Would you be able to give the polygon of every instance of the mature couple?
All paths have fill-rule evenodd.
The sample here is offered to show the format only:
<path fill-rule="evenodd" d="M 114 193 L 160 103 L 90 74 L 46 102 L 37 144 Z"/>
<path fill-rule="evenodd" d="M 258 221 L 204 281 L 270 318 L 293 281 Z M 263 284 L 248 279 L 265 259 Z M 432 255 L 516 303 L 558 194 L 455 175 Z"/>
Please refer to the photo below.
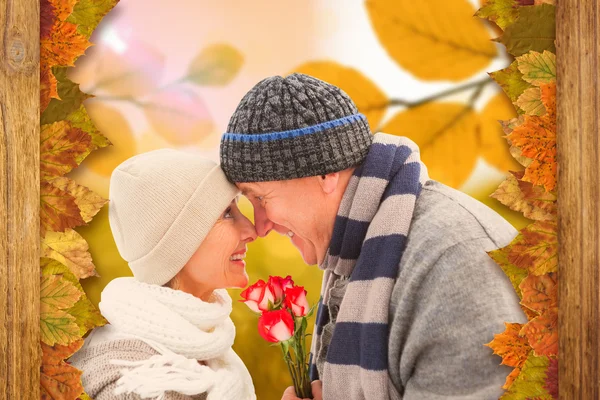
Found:
<path fill-rule="evenodd" d="M 120 253 L 128 262 L 135 278 L 116 278 L 103 290 L 99 309 L 111 324 L 95 330 L 71 361 L 84 372 L 82 379 L 87 393 L 96 400 L 155 398 L 166 399 L 255 400 L 251 376 L 231 347 L 236 331 L 230 318 L 231 302 L 225 288 L 248 286 L 244 260 L 247 244 L 274 231 L 289 237 L 308 265 L 317 264 L 324 272 L 322 292 L 312 346 L 311 372 L 315 399 L 335 400 L 434 399 L 496 399 L 509 372 L 484 344 L 504 330 L 504 321 L 526 321 L 510 282 L 485 252 L 508 244 L 517 232 L 495 212 L 468 196 L 428 178 L 427 169 L 420 161 L 418 147 L 407 138 L 380 133 L 373 135 L 366 120 L 348 96 L 338 88 L 307 75 L 297 74 L 265 78 L 246 94 L 232 116 L 221 143 L 221 166 L 181 151 L 164 149 L 138 155 L 117 166 L 111 177 L 109 221 Z M 253 204 L 255 227 L 239 210 L 236 203 L 240 190 Z M 291 387 L 283 395 L 284 400 L 297 400 Z"/>

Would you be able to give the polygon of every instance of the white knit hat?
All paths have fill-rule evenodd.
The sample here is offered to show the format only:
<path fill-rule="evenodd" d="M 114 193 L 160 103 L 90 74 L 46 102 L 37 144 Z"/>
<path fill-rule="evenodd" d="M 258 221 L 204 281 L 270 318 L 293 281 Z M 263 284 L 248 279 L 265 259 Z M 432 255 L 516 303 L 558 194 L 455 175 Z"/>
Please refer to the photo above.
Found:
<path fill-rule="evenodd" d="M 214 162 L 196 155 L 173 149 L 160 149 L 134 156 L 120 164 L 111 174 L 109 194 L 109 222 L 118 249 L 121 255 L 129 264 L 135 278 L 142 282 L 163 285 L 175 276 L 189 260 L 228 205 L 239 193 L 238 189 L 229 182 L 219 166 Z"/>

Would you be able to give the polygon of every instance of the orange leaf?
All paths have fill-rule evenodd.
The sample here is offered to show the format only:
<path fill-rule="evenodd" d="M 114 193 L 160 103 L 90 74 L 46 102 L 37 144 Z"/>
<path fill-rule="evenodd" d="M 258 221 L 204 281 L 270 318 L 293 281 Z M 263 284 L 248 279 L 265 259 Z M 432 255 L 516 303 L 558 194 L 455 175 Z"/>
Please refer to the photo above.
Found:
<path fill-rule="evenodd" d="M 53 26 L 57 18 L 55 12 L 55 8 L 51 1 L 47 0 L 40 0 L 40 35 L 41 39 L 49 37 Z"/>
<path fill-rule="evenodd" d="M 543 185 L 547 191 L 553 190 L 556 184 L 556 169 L 557 165 L 556 156 L 556 109 L 555 96 L 556 90 L 555 83 L 540 85 L 542 102 L 546 108 L 546 112 L 543 116 L 525 115 L 523 124 L 516 127 L 507 137 L 511 143 L 521 149 L 521 155 L 532 159 L 533 160 L 527 168 L 523 179 L 535 185 Z"/>
<path fill-rule="evenodd" d="M 521 372 L 522 368 L 523 367 L 517 367 L 513 369 L 513 370 L 507 377 L 505 383 L 502 387 L 503 389 L 508 390 L 512 385 L 514 381 Z"/>
<path fill-rule="evenodd" d="M 541 314 L 542 314 L 553 308 L 557 307 L 557 282 L 555 274 L 552 273 L 538 276 L 534 275 L 530 275 L 522 281 L 520 288 L 523 296 L 521 303 L 524 306 Z"/>
<path fill-rule="evenodd" d="M 42 343 L 42 353 L 41 378 L 40 382 L 41 386 L 41 399 L 44 400 L 75 400 L 83 391 L 83 387 L 80 379 L 82 372 L 73 367 L 63 360 L 69 357 L 83 346 L 83 339 L 80 339 L 66 346 L 58 345 L 52 347 Z"/>
<path fill-rule="evenodd" d="M 79 56 L 83 55 L 85 51 L 91 44 L 86 37 L 78 33 L 76 24 L 68 22 L 61 22 L 54 25 L 49 38 L 40 40 L 40 61 L 44 68 L 49 68 L 53 66 L 74 66 L 74 62 Z"/>
<path fill-rule="evenodd" d="M 40 214 L 41 234 L 44 235 L 47 230 L 58 232 L 63 232 L 67 229 L 85 224 L 78 207 L 73 196 L 66 192 L 46 182 L 42 182 L 40 196 Z"/>
<path fill-rule="evenodd" d="M 67 173 L 77 166 L 77 158 L 82 154 L 87 153 L 91 144 L 91 136 L 79 128 L 74 128 L 68 121 L 61 121 L 50 124 L 42 125 L 41 130 L 40 163 L 41 167 L 42 179 L 48 178 L 50 176 L 61 176 Z"/>
<path fill-rule="evenodd" d="M 82 185 L 79 185 L 74 181 L 66 177 L 58 177 L 48 180 L 53 186 L 62 190 L 74 197 L 74 201 L 79 210 L 81 216 L 86 223 L 89 223 L 92 219 L 108 201 L 108 200 L 95 193 L 88 188 Z"/>
<path fill-rule="evenodd" d="M 58 90 L 57 86 L 58 82 L 56 78 L 53 74 L 50 69 L 40 69 L 40 112 L 44 111 L 52 98 L 59 99 Z"/>
<path fill-rule="evenodd" d="M 544 314 L 527 323 L 521 330 L 519 334 L 522 336 L 526 336 L 529 344 L 533 348 L 535 356 L 549 356 L 558 354 L 558 308 L 554 307 Z"/>
<path fill-rule="evenodd" d="M 508 247 L 508 260 L 513 264 L 519 267 L 527 270 L 534 275 L 540 275 L 557 271 L 557 254 L 558 250 L 557 231 L 556 223 L 549 221 L 537 221 L 523 229 L 521 231 Z"/>
<path fill-rule="evenodd" d="M 73 11 L 74 7 L 78 0 L 50 0 L 54 10 L 54 13 L 58 21 L 65 21 Z"/>
<path fill-rule="evenodd" d="M 542 186 L 535 186 L 528 182 L 521 180 L 523 176 L 523 171 L 512 172 L 491 196 L 512 210 L 522 212 L 525 217 L 534 220 L 552 220 L 556 219 L 556 202 L 557 198 L 555 194 L 551 192 L 546 192 Z"/>
<path fill-rule="evenodd" d="M 524 363 L 527 358 L 530 348 L 525 338 L 519 336 L 519 331 L 522 329 L 523 325 L 518 323 L 509 323 L 505 322 L 506 329 L 503 333 L 494 335 L 494 339 L 485 345 L 493 349 L 494 353 L 502 358 L 502 364 L 514 367 L 519 367 Z"/>

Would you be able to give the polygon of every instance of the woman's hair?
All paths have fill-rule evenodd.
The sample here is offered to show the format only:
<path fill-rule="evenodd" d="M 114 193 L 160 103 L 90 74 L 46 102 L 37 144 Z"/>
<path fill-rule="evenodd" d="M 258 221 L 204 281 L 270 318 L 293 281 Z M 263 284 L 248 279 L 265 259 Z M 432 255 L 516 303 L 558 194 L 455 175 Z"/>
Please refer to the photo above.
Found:
<path fill-rule="evenodd" d="M 176 290 L 177 290 L 180 288 L 179 279 L 179 274 L 177 274 L 170 280 L 165 284 L 162 286 L 167 287 Z"/>

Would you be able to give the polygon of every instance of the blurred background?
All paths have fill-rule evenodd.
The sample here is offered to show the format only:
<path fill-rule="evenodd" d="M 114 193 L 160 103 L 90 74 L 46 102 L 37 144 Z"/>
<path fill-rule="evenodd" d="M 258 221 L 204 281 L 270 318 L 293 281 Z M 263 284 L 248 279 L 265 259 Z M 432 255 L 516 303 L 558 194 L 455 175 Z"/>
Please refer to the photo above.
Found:
<path fill-rule="evenodd" d="M 401 0 L 320 0 L 290 1 L 122 0 L 100 24 L 91 39 L 94 44 L 70 71 L 70 78 L 95 97 L 84 104 L 99 130 L 111 140 L 113 146 L 96 151 L 69 176 L 107 198 L 110 173 L 120 162 L 138 153 L 165 147 L 178 148 L 218 160 L 219 139 L 241 97 L 258 81 L 270 75 L 285 75 L 297 71 L 313 75 L 345 89 L 369 120 L 372 130 L 407 136 L 418 144 L 431 177 L 471 195 L 496 210 L 517 228 L 525 226 L 526 220 L 489 197 L 510 170 L 523 169 L 511 158 L 499 121 L 517 116 L 511 103 L 486 73 L 506 67 L 511 61 L 501 46 L 490 40 L 498 35 L 495 27 L 473 15 L 482 4 L 467 0 L 431 0 L 424 2 Z M 279 348 L 267 345 L 256 331 L 257 318 L 242 303 L 235 303 L 232 317 L 238 330 L 234 348 L 251 371 L 259 400 L 276 400 L 291 382 Z M 249 245 L 247 267 L 251 282 L 273 275 L 292 275 L 296 283 L 306 287 L 311 304 L 318 301 L 322 273 L 316 266 L 306 266 L 287 237 L 273 233 Z M 89 298 L 97 305 L 103 287 L 115 277 L 131 275 L 126 263 L 119 255 L 110 231 L 106 206 L 89 225 L 78 230 L 87 241 L 99 276 L 82 281 Z M 251 205 L 244 199 L 240 203 L 245 214 L 252 218 Z M 239 299 L 239 290 L 230 291 L 234 300 Z"/>

